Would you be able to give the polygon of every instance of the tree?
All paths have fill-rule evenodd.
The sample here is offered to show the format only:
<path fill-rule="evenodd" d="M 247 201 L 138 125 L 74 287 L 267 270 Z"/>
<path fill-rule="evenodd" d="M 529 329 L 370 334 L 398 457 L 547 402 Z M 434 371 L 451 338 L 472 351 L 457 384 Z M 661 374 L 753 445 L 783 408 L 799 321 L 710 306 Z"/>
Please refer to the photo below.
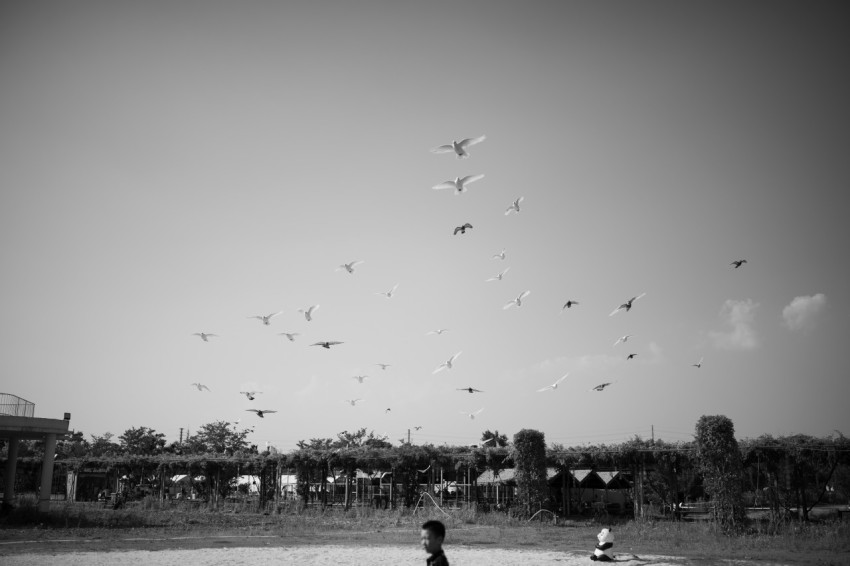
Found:
<path fill-rule="evenodd" d="M 163 433 L 158 433 L 153 429 L 145 427 L 127 429 L 119 438 L 121 449 L 129 454 L 146 455 L 152 455 L 161 452 L 166 443 L 165 436 Z"/>
<path fill-rule="evenodd" d="M 110 440 L 115 436 L 109 432 L 105 432 L 102 436 L 90 435 L 92 439 L 90 446 L 90 451 L 91 455 L 97 457 L 115 454 L 119 449 L 119 445 Z"/>
<path fill-rule="evenodd" d="M 486 443 L 486 446 L 493 447 L 506 447 L 508 443 L 508 436 L 501 434 L 500 435 L 498 429 L 492 432 L 488 429 L 483 432 L 481 439 L 482 443 Z"/>
<path fill-rule="evenodd" d="M 201 426 L 197 432 L 186 441 L 190 451 L 200 453 L 226 454 L 231 455 L 236 452 L 243 451 L 248 448 L 247 437 L 249 430 L 238 431 L 231 423 L 223 421 L 215 421 Z"/>
<path fill-rule="evenodd" d="M 742 487 L 743 477 L 742 458 L 734 432 L 734 425 L 730 419 L 722 415 L 712 416 L 704 415 L 698 420 L 695 431 L 698 467 L 703 477 L 704 489 L 712 501 L 712 517 L 726 534 L 738 533 L 744 527 L 745 511 Z"/>
<path fill-rule="evenodd" d="M 514 435 L 512 452 L 511 457 L 515 464 L 515 477 L 517 484 L 517 502 L 526 514 L 530 515 L 543 507 L 544 502 L 548 500 L 548 493 L 545 438 L 542 432 L 529 429 L 523 429 Z"/>

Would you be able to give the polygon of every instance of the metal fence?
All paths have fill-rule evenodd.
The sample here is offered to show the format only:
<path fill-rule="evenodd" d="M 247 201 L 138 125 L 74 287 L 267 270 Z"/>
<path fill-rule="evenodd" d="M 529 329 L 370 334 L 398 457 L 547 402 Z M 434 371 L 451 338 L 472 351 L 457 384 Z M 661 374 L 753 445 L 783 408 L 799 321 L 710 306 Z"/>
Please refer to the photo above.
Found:
<path fill-rule="evenodd" d="M 31 402 L 12 394 L 4 393 L 0 393 L 0 415 L 30 417 L 34 417 L 34 412 L 35 404 Z"/>

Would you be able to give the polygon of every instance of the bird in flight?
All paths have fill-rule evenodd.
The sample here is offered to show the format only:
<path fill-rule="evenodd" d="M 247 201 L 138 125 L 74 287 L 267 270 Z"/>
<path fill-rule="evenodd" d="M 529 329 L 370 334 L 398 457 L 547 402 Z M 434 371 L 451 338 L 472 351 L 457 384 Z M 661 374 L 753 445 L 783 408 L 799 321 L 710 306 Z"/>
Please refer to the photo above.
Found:
<path fill-rule="evenodd" d="M 434 330 L 433 330 L 426 333 L 426 335 L 431 335 L 433 334 L 440 335 L 443 333 L 448 331 L 448 329 L 442 328 Z"/>
<path fill-rule="evenodd" d="M 336 341 L 327 341 L 321 342 L 321 341 L 310 345 L 313 346 L 320 346 L 326 349 L 330 349 L 331 346 L 334 345 L 342 344 L 344 342 Z"/>
<path fill-rule="evenodd" d="M 492 256 L 493 259 L 497 259 L 504 260 L 506 257 L 506 250 L 504 247 L 501 252 Z"/>
<path fill-rule="evenodd" d="M 265 414 L 269 414 L 278 412 L 275 410 L 265 410 L 249 409 L 245 410 L 247 411 L 254 412 L 256 413 L 258 417 L 263 418 Z"/>
<path fill-rule="evenodd" d="M 192 383 L 191 385 L 195 386 L 199 391 L 204 391 L 202 390 L 211 391 L 207 386 L 201 383 Z"/>
<path fill-rule="evenodd" d="M 382 363 L 378 363 L 374 365 L 380 366 L 381 370 L 386 370 L 391 364 Z"/>
<path fill-rule="evenodd" d="M 218 335 L 210 333 L 198 332 L 200 333 L 194 333 L 191 335 L 199 336 L 204 342 L 208 342 L 208 338 L 211 337 L 217 337 Z"/>
<path fill-rule="evenodd" d="M 459 413 L 466 415 L 471 419 L 474 420 L 477 415 L 481 413 L 484 409 L 482 408 L 472 413 L 470 413 L 462 411 Z"/>
<path fill-rule="evenodd" d="M 458 141 L 454 141 L 450 144 L 441 145 L 431 149 L 430 151 L 437 154 L 453 152 L 456 154 L 458 159 L 470 157 L 467 151 L 468 147 L 479 143 L 485 140 L 487 136 L 483 135 L 475 138 L 468 138 Z"/>
<path fill-rule="evenodd" d="M 530 294 L 530 290 L 526 290 L 521 293 L 517 298 L 509 302 L 503 306 L 503 310 L 507 309 L 513 306 L 522 307 L 522 300 Z"/>
<path fill-rule="evenodd" d="M 429 465 L 429 466 L 422 470 L 417 470 L 418 473 L 426 473 L 431 467 L 431 465 Z"/>
<path fill-rule="evenodd" d="M 618 345 L 619 343 L 628 341 L 629 338 L 633 336 L 634 335 L 625 335 L 621 337 L 614 343 L 614 346 Z"/>
<path fill-rule="evenodd" d="M 542 392 L 550 390 L 554 390 L 557 389 L 558 385 L 569 375 L 569 371 L 567 374 L 565 374 L 552 384 L 545 387 L 537 390 L 537 392 Z"/>
<path fill-rule="evenodd" d="M 520 204 L 524 199 L 524 197 L 519 197 L 506 209 L 504 214 L 507 216 L 512 212 L 519 213 L 520 211 Z"/>
<path fill-rule="evenodd" d="M 362 384 L 368 377 L 367 375 L 356 375 L 354 376 L 351 377 L 359 382 L 358 383 Z"/>
<path fill-rule="evenodd" d="M 611 382 L 607 382 L 598 385 L 592 388 L 591 391 L 602 391 L 607 387 L 613 383 Z"/>
<path fill-rule="evenodd" d="M 385 410 L 385 414 L 386 414 L 390 413 L 392 409 L 390 408 L 386 408 Z M 382 440 L 385 440 L 385 438 L 382 438 Z"/>
<path fill-rule="evenodd" d="M 493 277 L 487 279 L 486 282 L 493 281 L 500 281 L 502 280 L 504 276 L 510 268 L 509 266 L 497 275 Z"/>
<path fill-rule="evenodd" d="M 249 400 L 254 400 L 256 394 L 260 393 L 262 392 L 254 391 L 241 391 L 240 394 L 244 394 L 247 398 Z"/>
<path fill-rule="evenodd" d="M 701 368 L 703 361 L 703 357 L 701 357 L 699 361 L 696 363 L 695 363 L 691 365 L 698 368 Z"/>
<path fill-rule="evenodd" d="M 449 359 L 445 362 L 436 368 L 431 374 L 435 374 L 445 369 L 452 369 L 454 361 L 461 355 L 462 351 L 455 354 Z"/>
<path fill-rule="evenodd" d="M 472 387 L 468 387 L 464 388 L 457 388 L 457 390 L 462 391 L 466 391 L 471 394 L 473 393 L 480 392 L 484 392 L 481 390 L 479 390 Z"/>
<path fill-rule="evenodd" d="M 563 305 L 561 311 L 559 312 L 563 313 L 564 310 L 570 308 L 574 305 L 576 305 L 581 304 L 577 301 L 575 301 L 570 299 Z"/>
<path fill-rule="evenodd" d="M 421 426 L 414 426 L 414 430 L 418 431 L 419 430 L 423 427 Z"/>
<path fill-rule="evenodd" d="M 730 263 L 730 265 L 734 265 L 735 270 L 736 269 L 740 268 L 742 264 L 747 263 L 747 259 L 742 259 L 740 260 L 736 260 Z"/>
<path fill-rule="evenodd" d="M 478 174 L 476 175 L 470 175 L 463 177 L 456 177 L 455 180 L 448 180 L 432 187 L 435 190 L 454 189 L 454 194 L 457 195 L 467 191 L 467 185 L 484 178 L 484 174 Z"/>
<path fill-rule="evenodd" d="M 349 403 L 351 406 L 355 406 L 357 402 L 359 402 L 363 400 L 359 398 L 356 399 L 346 400 L 345 402 Z"/>
<path fill-rule="evenodd" d="M 392 298 L 395 292 L 398 287 L 398 284 L 395 284 L 389 291 L 383 292 L 377 292 L 374 294 L 386 296 L 388 298 Z"/>
<path fill-rule="evenodd" d="M 282 313 L 280 312 L 276 312 L 265 316 L 261 315 L 248 316 L 248 318 L 254 318 L 258 319 L 262 321 L 264 325 L 270 325 L 271 318 L 280 314 Z"/>
<path fill-rule="evenodd" d="M 356 260 L 349 263 L 342 264 L 336 268 L 336 271 L 343 270 L 347 271 L 349 274 L 353 274 L 355 270 L 354 267 L 365 262 L 362 260 Z"/>
<path fill-rule="evenodd" d="M 628 354 L 626 359 L 629 360 L 630 360 L 636 357 L 639 354 L 633 353 L 629 353 L 631 354 Z"/>
<path fill-rule="evenodd" d="M 647 294 L 643 293 L 631 298 L 627 301 L 622 304 L 609 314 L 609 316 L 612 316 L 621 310 L 625 310 L 627 313 L 632 307 L 634 301 L 641 298 Z"/>
<path fill-rule="evenodd" d="M 453 235 L 457 235 L 458 232 L 462 233 L 460 234 L 465 234 L 467 229 L 471 229 L 474 227 L 469 223 L 468 222 L 464 224 L 455 228 L 453 234 Z"/>
<path fill-rule="evenodd" d="M 305 318 L 308 322 L 312 320 L 312 316 L 314 311 L 318 309 L 320 305 L 316 304 L 311 306 L 305 310 L 306 309 L 298 309 L 298 312 L 300 312 L 304 314 Z"/>
<path fill-rule="evenodd" d="M 294 332 L 289 333 L 285 332 L 281 333 L 278 334 L 282 335 L 287 337 L 290 341 L 294 342 L 296 336 L 300 335 L 300 333 Z"/>

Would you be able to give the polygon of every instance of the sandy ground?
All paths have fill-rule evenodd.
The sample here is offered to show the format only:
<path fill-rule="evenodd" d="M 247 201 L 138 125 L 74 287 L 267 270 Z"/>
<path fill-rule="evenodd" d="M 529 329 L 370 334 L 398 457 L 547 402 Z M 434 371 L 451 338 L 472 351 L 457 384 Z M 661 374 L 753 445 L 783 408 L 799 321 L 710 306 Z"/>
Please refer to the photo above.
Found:
<path fill-rule="evenodd" d="M 5 566 L 31 566 L 51 564 L 74 566 L 142 565 L 147 566 L 211 566 L 216 565 L 239 566 L 256 566 L 289 564 L 328 566 L 383 565 L 423 565 L 426 557 L 424 551 L 414 546 L 372 546 L 313 545 L 309 546 L 284 546 L 269 548 L 221 548 L 115 551 L 93 552 L 70 552 L 4 555 L 0 548 L 0 561 Z M 541 566 L 572 566 L 596 564 L 588 558 L 592 551 L 570 552 L 465 548 L 446 546 L 446 553 L 452 566 L 514 566 L 518 564 Z M 697 563 L 683 558 L 644 555 L 637 559 L 622 558 L 618 563 L 627 565 L 678 566 Z"/>

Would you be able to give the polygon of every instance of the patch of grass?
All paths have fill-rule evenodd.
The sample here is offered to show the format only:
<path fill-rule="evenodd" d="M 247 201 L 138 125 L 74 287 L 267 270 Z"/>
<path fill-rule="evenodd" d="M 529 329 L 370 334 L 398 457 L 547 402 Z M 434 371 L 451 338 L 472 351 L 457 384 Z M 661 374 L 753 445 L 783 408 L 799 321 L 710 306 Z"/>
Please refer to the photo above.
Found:
<path fill-rule="evenodd" d="M 0 527 L 6 536 L 17 528 L 29 528 L 20 538 L 33 537 L 33 528 L 38 533 L 35 538 L 102 538 L 119 540 L 142 528 L 152 536 L 247 537 L 232 544 L 248 545 L 250 535 L 279 535 L 282 544 L 416 544 L 420 525 L 428 519 L 438 519 L 446 524 L 448 545 L 491 545 L 501 548 L 536 548 L 558 551 L 585 549 L 592 552 L 600 525 L 590 520 L 575 518 L 531 522 L 502 513 L 463 509 L 444 512 L 436 508 L 381 510 L 365 507 L 305 508 L 297 502 L 288 502 L 262 509 L 242 501 L 222 503 L 216 508 L 196 503 L 176 504 L 151 498 L 115 509 L 92 503 L 53 502 L 48 515 L 38 515 L 36 499 L 21 497 L 16 508 L 0 519 Z M 614 552 L 679 556 L 703 560 L 751 559 L 800 564 L 850 563 L 850 524 L 834 520 L 808 523 L 789 522 L 780 525 L 752 522 L 745 534 L 733 537 L 725 535 L 710 522 L 691 523 L 641 519 L 635 520 L 611 519 L 616 539 Z"/>

